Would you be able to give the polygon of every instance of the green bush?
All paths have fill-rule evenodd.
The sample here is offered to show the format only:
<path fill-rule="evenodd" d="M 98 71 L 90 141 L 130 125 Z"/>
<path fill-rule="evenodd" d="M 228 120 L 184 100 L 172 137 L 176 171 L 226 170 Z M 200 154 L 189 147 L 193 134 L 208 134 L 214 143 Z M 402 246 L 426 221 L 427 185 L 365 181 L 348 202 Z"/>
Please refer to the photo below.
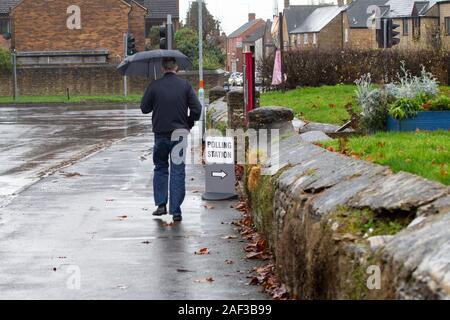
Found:
<path fill-rule="evenodd" d="M 0 71 L 3 70 L 5 70 L 10 71 L 12 67 L 11 59 L 11 55 L 10 52 L 1 48 L 0 49 Z"/>
<path fill-rule="evenodd" d="M 450 110 L 450 97 L 441 95 L 442 96 L 440 96 L 433 100 L 431 102 L 426 104 L 426 109 L 430 111 L 443 111 Z"/>
<path fill-rule="evenodd" d="M 420 99 L 416 98 L 412 99 L 408 98 L 402 98 L 390 105 L 389 114 L 393 119 L 399 120 L 416 117 L 417 113 L 422 109 L 422 105 Z"/>
<path fill-rule="evenodd" d="M 194 69 L 198 68 L 198 58 L 199 54 L 198 39 L 198 34 L 193 30 L 186 27 L 182 28 L 176 32 L 174 38 L 177 49 L 183 53 L 192 61 Z M 225 57 L 219 49 L 205 45 L 203 53 L 204 69 L 209 70 L 214 70 L 223 67 L 225 59 Z"/>

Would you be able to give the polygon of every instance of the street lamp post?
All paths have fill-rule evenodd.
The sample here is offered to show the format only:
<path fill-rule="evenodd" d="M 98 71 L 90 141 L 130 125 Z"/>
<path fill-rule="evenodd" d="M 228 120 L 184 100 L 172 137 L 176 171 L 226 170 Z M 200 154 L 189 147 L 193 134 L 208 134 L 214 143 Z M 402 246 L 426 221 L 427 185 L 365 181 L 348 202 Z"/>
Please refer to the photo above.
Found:
<path fill-rule="evenodd" d="M 202 135 L 205 131 L 205 95 L 204 86 L 203 63 L 203 16 L 202 18 L 203 12 L 203 0 L 198 0 L 198 15 L 199 37 L 199 99 L 203 107 L 201 117 L 202 131 Z"/>

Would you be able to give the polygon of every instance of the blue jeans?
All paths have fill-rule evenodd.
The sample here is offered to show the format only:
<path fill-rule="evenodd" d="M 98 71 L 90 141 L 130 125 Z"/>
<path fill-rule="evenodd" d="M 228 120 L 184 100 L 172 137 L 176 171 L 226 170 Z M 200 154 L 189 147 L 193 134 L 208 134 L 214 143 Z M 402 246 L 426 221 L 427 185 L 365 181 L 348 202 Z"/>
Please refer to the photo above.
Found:
<path fill-rule="evenodd" d="M 156 206 L 167 205 L 169 197 L 169 158 L 170 160 L 170 195 L 169 212 L 174 216 L 182 216 L 181 206 L 185 198 L 186 189 L 185 184 L 186 177 L 185 170 L 185 155 L 182 148 L 178 151 L 186 139 L 181 137 L 179 141 L 172 141 L 170 136 L 155 134 L 155 143 L 153 153 L 153 161 L 155 166 L 153 183 L 154 193 L 154 197 Z M 176 146 L 177 148 L 173 154 L 172 152 Z M 179 161 L 181 157 L 183 161 Z"/>

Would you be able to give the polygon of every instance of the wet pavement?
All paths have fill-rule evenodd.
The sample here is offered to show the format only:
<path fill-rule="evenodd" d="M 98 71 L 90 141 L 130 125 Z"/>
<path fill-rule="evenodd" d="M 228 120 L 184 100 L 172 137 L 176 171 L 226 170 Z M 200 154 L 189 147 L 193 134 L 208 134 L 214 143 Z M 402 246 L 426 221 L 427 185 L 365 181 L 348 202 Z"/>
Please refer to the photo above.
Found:
<path fill-rule="evenodd" d="M 150 121 L 148 117 L 144 117 L 136 107 L 132 108 L 125 105 L 100 105 L 95 107 L 81 106 L 53 106 L 49 107 L 33 106 L 27 106 L 16 108 L 10 108 L 0 107 L 0 207 L 10 200 L 11 196 L 25 188 L 42 176 L 54 171 L 55 167 L 66 165 L 91 153 L 97 149 L 105 146 L 105 143 L 123 138 L 150 129 Z"/>
<path fill-rule="evenodd" d="M 249 271 L 262 262 L 244 260 L 243 242 L 238 239 L 226 240 L 227 235 L 238 235 L 230 223 L 241 215 L 231 208 L 234 202 L 206 203 L 201 200 L 204 173 L 201 165 L 187 165 L 188 194 L 183 208 L 185 220 L 180 224 L 170 225 L 171 217 L 159 219 L 150 216 L 153 209 L 151 181 L 152 177 L 151 147 L 153 138 L 149 132 L 149 118 L 141 116 L 137 110 L 117 109 L 113 111 L 105 110 L 62 111 L 53 118 L 51 110 L 28 110 L 19 116 L 20 110 L 9 110 L 7 115 L 0 109 L 1 121 L 0 132 L 9 134 L 8 139 L 2 139 L 0 159 L 2 163 L 0 175 L 6 180 L 19 174 L 26 178 L 49 166 L 55 169 L 35 183 L 30 184 L 0 210 L 0 299 L 267 299 L 259 287 L 249 286 Z M 44 147 L 39 147 L 39 141 L 44 141 L 53 156 L 40 158 L 32 163 L 32 169 L 21 167 L 13 158 L 20 159 L 33 151 L 37 158 L 40 152 L 45 153 Z M 103 144 L 102 148 L 77 158 L 65 167 L 59 167 L 58 163 L 98 144 Z M 194 253 L 202 248 L 208 248 L 210 253 L 201 256 Z M 15 132 L 13 113 L 19 120 Z M 113 120 L 103 118 L 114 113 Z M 5 124 L 7 116 L 11 124 Z"/>

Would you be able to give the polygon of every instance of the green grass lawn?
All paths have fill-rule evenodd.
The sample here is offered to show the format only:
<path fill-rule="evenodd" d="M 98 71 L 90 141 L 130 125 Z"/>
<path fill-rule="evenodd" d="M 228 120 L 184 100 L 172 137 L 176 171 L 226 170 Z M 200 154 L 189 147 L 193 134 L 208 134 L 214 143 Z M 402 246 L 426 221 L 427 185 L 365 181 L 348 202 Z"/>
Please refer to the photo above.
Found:
<path fill-rule="evenodd" d="M 67 96 L 22 96 L 18 97 L 15 101 L 10 97 L 0 97 L 0 104 L 17 104 L 56 103 L 138 103 L 141 101 L 142 95 L 130 95 L 126 97 L 117 95 L 113 95 L 109 96 L 76 96 L 70 97 L 70 100 L 68 100 Z"/>
<path fill-rule="evenodd" d="M 403 171 L 412 173 L 426 178 L 432 180 L 440 182 L 446 185 L 450 185 L 449 167 L 450 165 L 450 132 L 440 131 L 435 132 L 399 133 L 380 133 L 370 136 L 350 138 L 347 143 L 336 140 L 320 144 L 330 150 L 345 153 L 351 156 L 379 164 L 388 166 L 395 172 Z"/>
<path fill-rule="evenodd" d="M 298 118 L 310 121 L 342 125 L 350 117 L 344 107 L 349 103 L 354 103 L 356 86 L 352 85 L 338 85 L 336 86 L 308 87 L 287 91 L 286 93 L 278 92 L 269 92 L 261 94 L 261 106 L 285 106 L 293 109 L 294 113 Z"/>
<path fill-rule="evenodd" d="M 335 86 L 311 87 L 306 87 L 288 91 L 286 93 L 278 92 L 269 92 L 261 94 L 261 106 L 284 106 L 293 109 L 295 116 L 300 119 L 315 122 L 335 124 L 340 125 L 345 123 L 350 117 L 344 107 L 349 103 L 353 103 L 356 107 L 356 102 L 355 98 L 356 92 L 356 85 L 337 85 Z M 442 85 L 440 93 L 450 95 L 450 87 Z"/>

